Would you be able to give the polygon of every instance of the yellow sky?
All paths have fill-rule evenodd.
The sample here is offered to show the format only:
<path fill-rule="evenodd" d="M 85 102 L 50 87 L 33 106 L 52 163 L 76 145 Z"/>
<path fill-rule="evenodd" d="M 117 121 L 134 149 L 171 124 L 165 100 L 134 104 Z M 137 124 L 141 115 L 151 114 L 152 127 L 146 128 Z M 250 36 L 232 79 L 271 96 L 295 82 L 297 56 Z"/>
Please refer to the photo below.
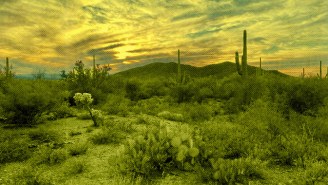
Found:
<path fill-rule="evenodd" d="M 234 61 L 234 53 L 237 49 L 242 54 L 242 33 L 245 28 L 248 33 L 248 60 L 250 65 L 258 65 L 259 57 L 263 59 L 263 69 L 278 69 L 288 74 L 302 73 L 302 68 L 316 69 L 322 59 L 324 67 L 328 65 L 328 1 L 322 0 L 277 0 L 273 1 L 243 0 L 183 0 L 179 1 L 171 0 L 63 0 L 0 0 L 0 58 L 9 57 L 16 73 L 30 73 L 37 69 L 44 69 L 49 73 L 59 73 L 61 69 L 70 70 L 76 60 L 81 60 L 91 66 L 92 54 L 96 54 L 97 64 L 112 64 L 113 68 L 112 73 L 153 62 L 176 62 L 177 49 L 181 50 L 182 63 L 200 66 L 228 61 Z"/>

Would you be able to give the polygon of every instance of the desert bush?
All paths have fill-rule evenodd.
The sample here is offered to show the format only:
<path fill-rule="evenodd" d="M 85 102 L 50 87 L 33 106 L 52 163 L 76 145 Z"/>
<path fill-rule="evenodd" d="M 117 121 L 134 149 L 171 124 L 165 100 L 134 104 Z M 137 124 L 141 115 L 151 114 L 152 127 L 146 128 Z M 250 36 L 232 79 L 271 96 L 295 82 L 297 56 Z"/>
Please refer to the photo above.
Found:
<path fill-rule="evenodd" d="M 161 112 L 170 108 L 170 103 L 171 105 L 170 98 L 171 97 L 156 97 L 156 96 L 148 99 L 140 100 L 133 105 L 132 111 L 139 114 L 145 114 L 156 115 L 160 112 Z"/>
<path fill-rule="evenodd" d="M 184 121 L 184 118 L 182 114 L 174 113 L 172 113 L 168 111 L 164 111 L 159 113 L 158 112 L 157 116 L 168 120 L 181 122 Z"/>
<path fill-rule="evenodd" d="M 100 132 L 93 134 L 90 138 L 91 142 L 98 145 L 109 144 L 113 143 L 114 144 L 120 143 L 125 137 L 125 135 L 122 131 L 113 129 L 107 128 L 104 127 Z"/>
<path fill-rule="evenodd" d="M 54 131 L 46 129 L 40 128 L 36 128 L 38 129 L 34 129 L 28 132 L 28 135 L 31 140 L 36 141 L 40 143 L 45 143 L 56 142 L 60 141 L 60 137 L 58 133 Z"/>
<path fill-rule="evenodd" d="M 322 162 L 316 162 L 311 165 L 311 167 L 307 168 L 305 172 L 305 180 L 307 185 L 322 184 L 327 184 L 328 182 L 328 165 L 326 162 Z"/>
<path fill-rule="evenodd" d="M 186 125 L 181 126 L 179 127 L 166 124 L 164 121 L 158 129 L 157 127 L 147 130 L 145 134 L 141 134 L 132 139 L 128 139 L 125 144 L 123 154 L 120 165 L 122 172 L 129 173 L 138 176 L 142 176 L 146 178 L 158 176 L 162 174 L 163 172 L 174 169 L 188 170 L 193 170 L 196 165 L 200 162 L 204 151 L 202 138 Z"/>
<path fill-rule="evenodd" d="M 89 144 L 87 143 L 79 143 L 75 144 L 69 147 L 68 150 L 69 154 L 72 156 L 76 156 L 86 154 L 87 151 L 89 147 Z"/>
<path fill-rule="evenodd" d="M 27 125 L 36 123 L 38 117 L 44 112 L 48 111 L 62 100 L 60 93 L 58 92 L 60 88 L 59 88 L 54 84 L 43 81 L 33 81 L 15 80 L 15 83 L 9 84 L 7 88 L 5 93 L 6 97 L 5 102 L 3 102 L 2 107 L 4 111 L 7 123 L 17 124 L 22 125 Z"/>
<path fill-rule="evenodd" d="M 263 166 L 260 161 L 251 159 L 249 158 L 242 158 L 230 160 L 226 160 L 221 158 L 216 159 L 212 158 L 213 159 L 210 159 L 211 164 L 211 168 L 207 169 L 202 172 L 202 176 L 205 181 L 210 181 L 225 185 L 226 184 L 238 184 L 236 183 L 248 184 L 250 180 L 259 179 L 263 178 L 263 172 L 261 171 L 261 167 Z"/>
<path fill-rule="evenodd" d="M 268 159 L 271 163 L 286 166 L 296 166 L 300 167 L 305 168 L 308 162 L 308 161 L 312 161 L 327 160 L 327 156 L 322 152 L 322 147 L 326 147 L 318 143 L 314 142 L 310 139 L 304 136 L 299 136 L 291 133 L 288 137 L 281 137 L 272 142 L 267 146 L 269 149 Z"/>
<path fill-rule="evenodd" d="M 13 162 L 19 162 L 24 161 L 30 158 L 32 154 L 32 153 L 31 149 L 28 148 L 29 144 L 28 143 L 25 139 L 19 138 L 12 138 L 10 139 L 2 139 L 0 143 L 0 164 L 8 163 Z"/>
<path fill-rule="evenodd" d="M 187 118 L 191 121 L 197 122 L 201 122 L 204 121 L 209 120 L 213 117 L 214 113 L 214 112 L 211 107 L 205 104 L 191 103 L 193 104 L 184 104 L 183 106 L 183 110 L 185 113 Z"/>
<path fill-rule="evenodd" d="M 89 113 L 84 111 L 81 112 L 77 114 L 77 119 L 84 120 L 91 120 L 91 117 Z"/>
<path fill-rule="evenodd" d="M 76 114 L 74 110 L 74 109 L 69 106 L 69 103 L 65 102 L 63 102 L 53 108 L 50 112 L 51 113 L 52 113 L 55 119 L 57 119 L 71 117 L 75 116 Z"/>
<path fill-rule="evenodd" d="M 79 158 L 72 158 L 71 160 L 67 161 L 66 166 L 65 164 L 68 173 L 74 175 L 80 174 L 86 171 L 87 169 L 86 160 Z"/>
<path fill-rule="evenodd" d="M 31 163 L 36 165 L 45 164 L 50 165 L 54 165 L 59 164 L 65 161 L 69 156 L 69 154 L 67 150 L 63 148 L 59 149 L 51 149 L 50 147 L 44 146 L 42 146 L 38 148 L 38 149 L 34 154 L 33 158 L 31 159 Z"/>
<path fill-rule="evenodd" d="M 14 184 L 29 185 L 54 185 L 53 180 L 51 176 L 47 176 L 41 173 L 39 169 L 29 165 L 27 166 L 25 166 L 18 169 L 18 173 L 14 175 Z"/>
<path fill-rule="evenodd" d="M 177 103 L 190 102 L 191 102 L 195 92 L 196 92 L 195 89 L 194 85 L 191 83 L 187 83 L 189 84 L 177 84 L 177 85 L 172 87 L 171 89 L 171 93 L 170 94 Z"/>
<path fill-rule="evenodd" d="M 107 99 L 106 103 L 103 104 L 101 109 L 105 112 L 109 114 L 119 115 L 124 116 L 128 115 L 131 103 L 131 100 L 121 95 L 111 94 L 110 94 Z"/>

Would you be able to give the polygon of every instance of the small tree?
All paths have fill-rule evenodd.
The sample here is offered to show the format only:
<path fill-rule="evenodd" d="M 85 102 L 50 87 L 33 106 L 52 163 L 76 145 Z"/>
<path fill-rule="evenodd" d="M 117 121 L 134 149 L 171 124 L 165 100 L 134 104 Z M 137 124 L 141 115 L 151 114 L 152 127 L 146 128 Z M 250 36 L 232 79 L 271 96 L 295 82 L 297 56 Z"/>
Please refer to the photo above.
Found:
<path fill-rule="evenodd" d="M 75 93 L 75 96 L 73 97 L 77 106 L 79 106 L 83 108 L 86 108 L 88 111 L 94 124 L 94 126 L 99 126 L 98 120 L 101 116 L 101 114 L 99 110 L 95 110 L 91 108 L 91 105 L 93 101 L 91 94 L 87 93 Z"/>

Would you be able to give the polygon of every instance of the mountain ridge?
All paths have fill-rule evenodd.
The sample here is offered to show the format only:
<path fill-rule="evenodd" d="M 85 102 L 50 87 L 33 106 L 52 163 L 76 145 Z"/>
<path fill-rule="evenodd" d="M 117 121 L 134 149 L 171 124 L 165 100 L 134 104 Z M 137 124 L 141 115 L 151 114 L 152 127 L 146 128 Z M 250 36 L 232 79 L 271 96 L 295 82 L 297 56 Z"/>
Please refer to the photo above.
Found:
<path fill-rule="evenodd" d="M 164 63 L 160 62 L 156 62 L 150 64 L 130 69 L 113 74 L 113 76 L 118 76 L 128 78 L 133 78 L 131 77 L 140 78 L 148 78 L 159 77 L 159 76 L 167 78 L 171 76 L 176 76 L 178 70 L 177 68 L 178 64 L 174 62 Z M 186 64 L 181 64 L 181 68 L 182 74 L 185 73 L 191 77 L 201 77 L 214 76 L 220 78 L 230 75 L 237 72 L 236 68 L 236 64 L 228 61 L 216 64 L 212 64 L 200 67 L 198 67 Z M 258 68 L 253 66 L 248 66 L 248 70 L 250 75 L 255 75 Z M 270 73 L 285 76 L 289 76 L 276 70 L 263 70 Z"/>

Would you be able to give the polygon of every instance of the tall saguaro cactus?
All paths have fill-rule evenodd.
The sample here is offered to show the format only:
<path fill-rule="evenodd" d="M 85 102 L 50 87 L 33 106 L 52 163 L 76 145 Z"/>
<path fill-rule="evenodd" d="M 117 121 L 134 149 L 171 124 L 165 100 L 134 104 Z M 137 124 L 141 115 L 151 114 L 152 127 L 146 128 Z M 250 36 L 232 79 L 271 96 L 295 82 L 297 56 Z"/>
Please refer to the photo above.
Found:
<path fill-rule="evenodd" d="M 6 75 L 7 79 L 8 78 L 10 74 L 8 73 L 10 73 L 9 70 L 9 60 L 7 56 L 6 58 L 6 70 L 5 68 Z"/>
<path fill-rule="evenodd" d="M 244 30 L 243 35 L 243 52 L 241 65 L 242 65 L 240 69 L 239 58 L 238 50 L 235 54 L 235 58 L 237 67 L 238 74 L 244 77 L 247 77 L 248 73 L 247 68 L 247 34 L 246 30 Z"/>
<path fill-rule="evenodd" d="M 177 77 L 178 82 L 181 82 L 181 67 L 180 54 L 180 50 L 178 50 L 178 79 Z"/>
<path fill-rule="evenodd" d="M 320 79 L 322 79 L 322 61 L 320 61 Z"/>

